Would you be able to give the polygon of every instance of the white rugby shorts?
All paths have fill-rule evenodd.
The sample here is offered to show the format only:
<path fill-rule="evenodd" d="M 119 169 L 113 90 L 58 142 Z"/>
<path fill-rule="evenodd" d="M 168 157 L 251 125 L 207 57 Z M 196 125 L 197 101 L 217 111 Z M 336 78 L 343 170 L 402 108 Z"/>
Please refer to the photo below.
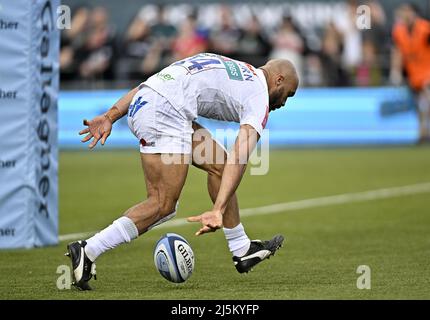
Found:
<path fill-rule="evenodd" d="M 191 154 L 192 150 L 192 120 L 188 120 L 186 115 L 175 109 L 168 100 L 148 86 L 143 85 L 133 98 L 129 108 L 127 116 L 128 120 L 128 125 L 132 133 L 136 136 L 140 143 L 140 153 L 170 153 Z"/>

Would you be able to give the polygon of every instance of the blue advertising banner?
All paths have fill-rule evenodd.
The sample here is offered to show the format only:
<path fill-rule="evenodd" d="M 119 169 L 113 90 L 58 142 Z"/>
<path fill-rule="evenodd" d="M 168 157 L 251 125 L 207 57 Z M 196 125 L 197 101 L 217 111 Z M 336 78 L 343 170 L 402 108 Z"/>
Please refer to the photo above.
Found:
<path fill-rule="evenodd" d="M 270 113 L 267 128 L 269 132 L 270 145 L 276 147 L 295 146 L 330 145 L 353 145 L 368 144 L 372 145 L 387 144 L 414 144 L 418 137 L 418 128 L 417 117 L 412 96 L 406 88 L 351 88 L 347 89 L 333 88 L 316 89 L 300 88 L 294 98 L 289 99 L 286 107 L 280 109 Z M 85 118 L 90 119 L 95 116 L 103 113 L 115 103 L 127 91 L 121 90 L 112 91 L 97 91 L 61 92 L 59 104 L 59 140 L 61 148 L 83 148 L 87 146 L 80 142 L 78 131 L 83 128 L 81 121 Z M 114 125 L 114 129 L 105 146 L 106 147 L 138 147 L 138 140 L 130 133 L 125 117 Z M 207 128 L 214 134 L 216 129 L 238 129 L 237 124 L 200 118 L 198 122 Z M 223 137 L 229 141 L 232 137 Z"/>
<path fill-rule="evenodd" d="M 58 186 L 57 172 L 58 166 L 57 145 L 58 141 L 57 110 L 59 43 L 59 31 L 56 26 L 56 10 L 59 5 L 59 0 L 15 0 L 2 3 L 0 14 L 0 169 L 0 248 L 27 248 L 46 245 L 52 245 L 58 242 Z"/>

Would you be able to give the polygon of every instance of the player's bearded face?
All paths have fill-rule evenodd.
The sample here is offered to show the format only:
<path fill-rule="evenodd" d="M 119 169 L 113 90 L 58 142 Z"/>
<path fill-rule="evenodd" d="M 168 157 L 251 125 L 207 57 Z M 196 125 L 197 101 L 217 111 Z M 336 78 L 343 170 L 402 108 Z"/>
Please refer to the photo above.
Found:
<path fill-rule="evenodd" d="M 283 93 L 282 94 L 282 89 L 280 86 L 273 90 L 273 91 L 269 96 L 269 104 L 270 110 L 275 110 L 281 107 L 282 106 L 284 101 L 283 101 L 282 97 Z"/>

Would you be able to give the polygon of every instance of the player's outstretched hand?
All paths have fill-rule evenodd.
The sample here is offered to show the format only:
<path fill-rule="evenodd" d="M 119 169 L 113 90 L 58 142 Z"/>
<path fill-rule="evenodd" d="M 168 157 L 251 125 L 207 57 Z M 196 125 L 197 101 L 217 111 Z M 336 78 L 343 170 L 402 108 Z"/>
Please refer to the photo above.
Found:
<path fill-rule="evenodd" d="M 112 123 L 108 118 L 103 115 L 96 117 L 90 121 L 86 120 L 83 120 L 83 125 L 88 127 L 79 132 L 80 135 L 87 134 L 81 141 L 86 142 L 93 138 L 91 142 L 88 147 L 91 149 L 96 146 L 96 145 L 101 138 L 101 144 L 103 145 L 110 134 L 112 129 Z"/>
<path fill-rule="evenodd" d="M 189 222 L 201 222 L 203 226 L 199 231 L 197 231 L 195 235 L 199 235 L 210 232 L 214 232 L 222 227 L 222 216 L 221 212 L 217 211 L 209 211 L 197 216 L 188 217 L 187 220 Z"/>

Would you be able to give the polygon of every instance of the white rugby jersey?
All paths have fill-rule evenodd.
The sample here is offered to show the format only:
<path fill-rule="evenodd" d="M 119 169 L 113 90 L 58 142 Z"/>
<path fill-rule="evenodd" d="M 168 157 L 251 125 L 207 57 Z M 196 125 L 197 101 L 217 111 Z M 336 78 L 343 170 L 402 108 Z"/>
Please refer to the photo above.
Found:
<path fill-rule="evenodd" d="M 143 83 L 165 97 L 177 111 L 183 110 L 189 120 L 193 120 L 200 116 L 212 119 L 237 122 L 241 124 L 249 124 L 261 135 L 267 121 L 269 110 L 269 100 L 267 83 L 263 71 L 243 62 L 219 55 L 207 53 L 202 53 L 174 63 L 152 76 Z"/>

